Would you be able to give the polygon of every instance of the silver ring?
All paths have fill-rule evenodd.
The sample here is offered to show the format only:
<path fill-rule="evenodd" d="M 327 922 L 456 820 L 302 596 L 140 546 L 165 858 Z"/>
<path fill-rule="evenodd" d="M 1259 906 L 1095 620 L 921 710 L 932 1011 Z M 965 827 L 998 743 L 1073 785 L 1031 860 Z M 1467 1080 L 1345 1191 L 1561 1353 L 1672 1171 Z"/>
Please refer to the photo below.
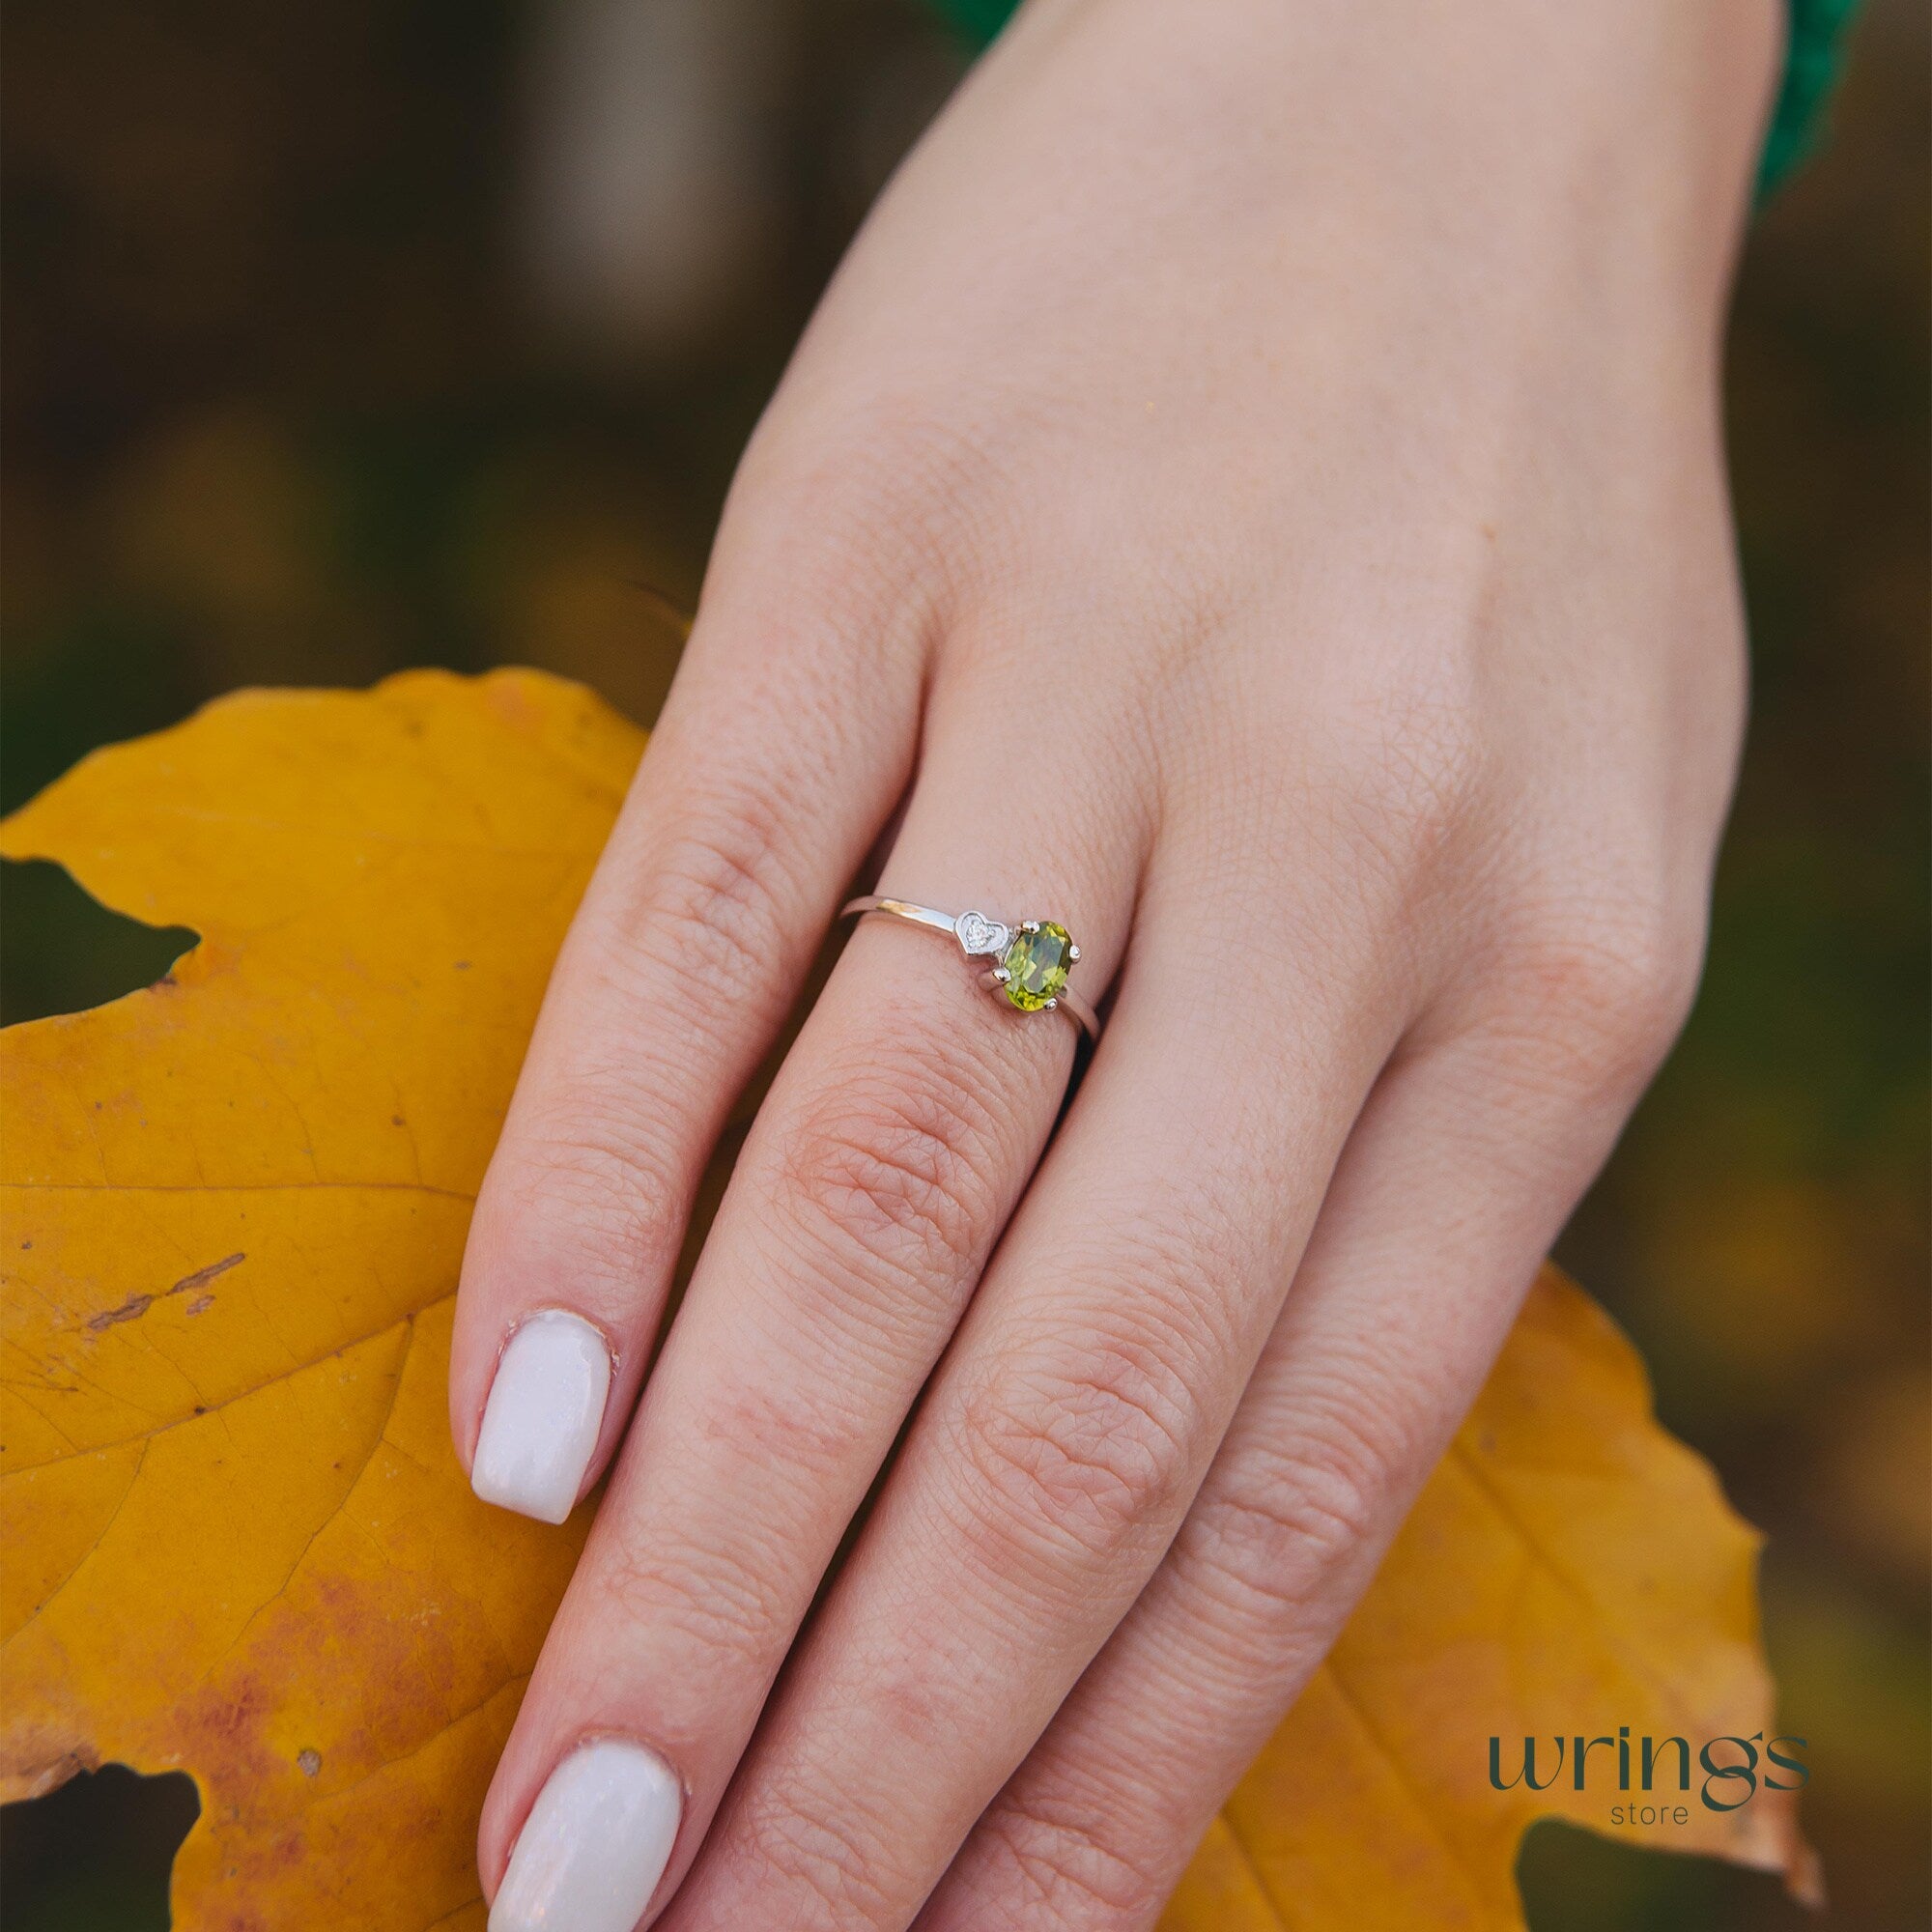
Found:
<path fill-rule="evenodd" d="M 1082 955 L 1065 927 L 1054 922 L 1031 920 L 1012 925 L 990 918 L 976 910 L 955 915 L 897 898 L 869 895 L 852 899 L 841 908 L 839 918 L 878 914 L 952 936 L 968 958 L 988 958 L 996 962 L 981 975 L 981 984 L 1020 1011 L 1065 1011 L 1093 1040 L 1098 1037 L 1099 1020 L 1093 1007 L 1066 984 L 1068 971 Z"/>

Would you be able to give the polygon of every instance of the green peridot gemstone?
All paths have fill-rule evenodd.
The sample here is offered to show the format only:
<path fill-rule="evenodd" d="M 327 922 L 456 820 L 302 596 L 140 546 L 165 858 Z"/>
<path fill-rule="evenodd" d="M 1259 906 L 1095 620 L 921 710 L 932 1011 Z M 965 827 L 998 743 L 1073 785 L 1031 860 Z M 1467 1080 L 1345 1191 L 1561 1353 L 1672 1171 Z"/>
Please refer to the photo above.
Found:
<path fill-rule="evenodd" d="M 1070 939 L 1067 929 L 1056 923 L 1042 922 L 1033 931 L 1017 930 L 1000 962 L 1008 976 L 1002 989 L 1010 1004 L 1023 1011 L 1040 1010 L 1064 990 L 1068 977 Z"/>

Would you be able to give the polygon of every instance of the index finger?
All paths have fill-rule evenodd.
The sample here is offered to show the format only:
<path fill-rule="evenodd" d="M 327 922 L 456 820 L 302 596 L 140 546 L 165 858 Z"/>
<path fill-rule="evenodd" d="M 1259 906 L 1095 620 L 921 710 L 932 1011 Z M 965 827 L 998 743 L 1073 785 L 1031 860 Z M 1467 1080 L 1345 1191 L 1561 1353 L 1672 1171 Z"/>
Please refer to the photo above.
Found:
<path fill-rule="evenodd" d="M 478 1199 L 464 1262 L 450 1368 L 451 1431 L 483 1498 L 547 1520 L 561 1521 L 611 1455 L 644 1371 L 698 1180 L 732 1102 L 780 1029 L 845 887 L 904 789 L 915 741 L 922 652 L 866 599 L 780 597 L 769 558 L 738 573 L 724 556 L 723 588 L 701 613 L 672 694 L 557 961 L 503 1131 Z"/>

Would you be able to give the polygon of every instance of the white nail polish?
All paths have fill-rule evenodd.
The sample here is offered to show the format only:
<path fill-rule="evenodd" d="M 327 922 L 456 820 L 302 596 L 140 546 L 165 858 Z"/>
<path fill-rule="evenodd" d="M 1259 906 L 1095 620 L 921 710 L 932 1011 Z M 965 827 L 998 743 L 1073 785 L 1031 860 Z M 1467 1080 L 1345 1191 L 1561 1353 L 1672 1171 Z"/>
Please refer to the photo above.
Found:
<path fill-rule="evenodd" d="M 674 1773 L 655 1752 L 626 1741 L 606 1738 L 583 1745 L 555 1767 L 529 1813 L 490 1913 L 487 1932 L 633 1932 L 668 1862 L 680 1820 L 682 1794 Z"/>
<path fill-rule="evenodd" d="M 603 1337 L 589 1323 L 567 1312 L 553 1309 L 533 1315 L 515 1330 L 504 1350 L 488 1398 L 472 1467 L 471 1485 L 479 1498 L 549 1522 L 562 1522 L 573 1506 L 600 1431 L 611 1377 L 611 1358 Z"/>

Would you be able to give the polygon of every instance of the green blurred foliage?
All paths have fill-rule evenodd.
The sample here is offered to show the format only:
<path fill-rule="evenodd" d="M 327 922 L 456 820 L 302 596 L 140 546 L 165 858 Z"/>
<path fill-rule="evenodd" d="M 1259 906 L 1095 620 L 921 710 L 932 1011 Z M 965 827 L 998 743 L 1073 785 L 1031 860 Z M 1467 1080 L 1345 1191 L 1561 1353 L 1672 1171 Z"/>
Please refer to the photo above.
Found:
<path fill-rule="evenodd" d="M 1778 1880 L 1768 1874 L 1745 1873 L 1712 1859 L 1660 1854 L 1617 1843 L 1557 1820 L 1545 1820 L 1527 1833 L 1517 1870 L 1533 1932 L 1703 1932 L 1709 1928 L 1749 1925 L 1751 1932 L 1812 1932 L 1814 1914 L 1786 1896 Z"/>
<path fill-rule="evenodd" d="M 6 238 L 0 800 L 14 805 L 95 745 L 160 725 L 242 682 L 360 683 L 406 665 L 532 662 L 589 680 L 640 719 L 661 702 L 732 464 L 827 273 L 894 159 L 958 71 L 947 35 L 902 0 L 735 0 L 730 19 L 762 42 L 724 93 L 739 164 L 723 191 L 739 249 L 644 339 L 571 331 L 534 298 L 511 237 L 534 126 L 526 78 L 543 14 L 488 0 L 341 0 L 323 10 L 215 0 L 157 11 L 122 0 L 15 0 L 4 27 Z M 1786 1727 L 1813 1739 L 1807 1814 L 1834 1896 L 1830 1924 L 1874 1932 L 1932 1920 L 1926 1854 L 1932 1433 L 1927 1373 L 1927 140 L 1925 19 L 1908 0 L 1874 0 L 1827 150 L 1757 222 L 1744 268 L 1730 359 L 1730 429 L 1756 661 L 1755 721 L 1716 900 L 1708 980 L 1683 1043 L 1562 1245 L 1564 1258 L 1627 1321 L 1654 1367 L 1664 1419 L 1716 1462 L 1741 1507 L 1769 1532 L 1766 1606 Z M 1693 1861 L 1646 1858 L 1559 1829 L 1534 1833 L 1522 1865 L 1538 1929 L 1785 1924 L 1760 1879 Z M 0 1008 L 9 1019 L 83 1005 L 156 976 L 187 941 L 118 922 L 36 867 L 8 869 Z M 74 1926 L 135 1923 L 99 1900 Z"/>
<path fill-rule="evenodd" d="M 169 1922 L 167 1880 L 175 1855 L 201 1809 L 192 1780 L 180 1771 L 143 1778 L 123 1766 L 81 1773 L 37 1804 L 0 1806 L 0 1870 L 4 1870 L 6 1932 L 166 1932 Z"/>

